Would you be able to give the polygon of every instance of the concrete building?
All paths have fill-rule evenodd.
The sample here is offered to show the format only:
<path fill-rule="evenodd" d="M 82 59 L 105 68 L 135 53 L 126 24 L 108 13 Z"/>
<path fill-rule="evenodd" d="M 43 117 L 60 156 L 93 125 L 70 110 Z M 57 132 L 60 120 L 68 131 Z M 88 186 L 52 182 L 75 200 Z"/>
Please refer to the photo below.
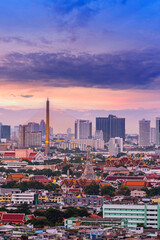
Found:
<path fill-rule="evenodd" d="M 92 123 L 88 120 L 76 120 L 75 123 L 75 139 L 91 139 L 92 137 Z"/>
<path fill-rule="evenodd" d="M 93 195 L 82 197 L 83 196 L 76 197 L 78 196 L 71 196 L 67 195 L 64 199 L 64 203 L 68 205 L 78 205 L 82 206 L 82 204 L 84 204 L 88 206 L 94 206 L 101 205 L 102 207 L 103 203 L 103 197 Z"/>
<path fill-rule="evenodd" d="M 19 139 L 18 144 L 19 148 L 37 147 L 41 147 L 42 143 L 42 132 L 40 131 L 32 132 L 31 128 L 32 130 L 31 124 L 29 125 L 20 125 L 19 128 Z"/>
<path fill-rule="evenodd" d="M 100 117 L 96 118 L 96 130 L 102 130 L 103 132 L 103 138 L 105 142 L 107 142 L 111 139 L 110 138 L 118 137 L 123 138 L 124 141 L 125 139 L 125 118 L 119 118 L 113 115 L 109 115 L 108 117 Z"/>
<path fill-rule="evenodd" d="M 101 130 L 96 130 L 95 133 L 95 140 L 99 139 L 102 140 L 103 140 L 103 131 Z"/>
<path fill-rule="evenodd" d="M 144 191 L 132 190 L 131 193 L 131 197 L 140 197 L 141 198 L 146 197 L 146 192 Z"/>
<path fill-rule="evenodd" d="M 12 194 L 11 202 L 15 204 L 23 204 L 21 203 L 33 204 L 34 200 L 35 193 L 33 192 L 24 192 L 22 193 L 18 193 Z"/>
<path fill-rule="evenodd" d="M 19 125 L 19 134 L 18 147 L 21 148 L 29 147 L 30 131 L 30 127 L 27 125 Z"/>
<path fill-rule="evenodd" d="M 160 117 L 157 117 L 156 120 L 156 145 L 160 145 Z"/>
<path fill-rule="evenodd" d="M 104 141 L 100 139 L 95 139 L 97 140 L 93 139 L 74 139 L 70 141 L 71 143 L 78 144 L 80 147 L 81 150 L 81 145 L 86 151 L 87 146 L 92 146 L 90 147 L 97 149 L 95 150 L 100 149 L 104 149 Z"/>
<path fill-rule="evenodd" d="M 139 121 L 139 146 L 143 147 L 150 146 L 150 121 L 148 120 L 143 119 Z"/>
<path fill-rule="evenodd" d="M 156 128 L 151 128 L 151 143 L 152 145 L 156 144 Z"/>
<path fill-rule="evenodd" d="M 116 138 L 110 138 L 109 143 L 109 153 L 113 155 L 113 156 L 117 156 L 118 153 L 123 152 L 123 139 L 119 137 L 114 137 Z"/>
<path fill-rule="evenodd" d="M 29 146 L 32 147 L 37 147 L 35 148 L 40 147 L 41 147 L 42 143 L 42 132 L 40 131 L 38 132 L 31 132 L 30 135 L 30 139 Z"/>
<path fill-rule="evenodd" d="M 42 136 L 43 138 L 46 134 L 46 124 L 44 120 L 41 120 L 40 125 L 40 131 L 42 132 Z"/>
<path fill-rule="evenodd" d="M 103 218 L 117 218 L 126 219 L 128 223 L 127 224 L 129 228 L 136 228 L 138 223 L 140 223 L 144 224 L 145 227 L 150 227 L 158 229 L 160 229 L 160 205 L 144 205 L 146 204 L 140 205 L 133 205 L 127 204 L 129 205 L 117 204 L 107 204 L 103 205 Z"/>

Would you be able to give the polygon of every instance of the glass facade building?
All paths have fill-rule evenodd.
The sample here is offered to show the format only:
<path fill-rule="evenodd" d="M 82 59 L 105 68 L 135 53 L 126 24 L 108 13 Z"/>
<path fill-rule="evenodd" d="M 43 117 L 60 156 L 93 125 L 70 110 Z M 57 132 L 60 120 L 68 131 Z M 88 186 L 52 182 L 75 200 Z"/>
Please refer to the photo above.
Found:
<path fill-rule="evenodd" d="M 124 141 L 125 139 L 125 118 L 119 118 L 113 115 L 109 115 L 108 117 L 100 117 L 96 118 L 96 130 L 102 130 L 103 132 L 103 138 L 105 142 L 107 142 L 112 138 L 118 137 L 123 138 Z"/>

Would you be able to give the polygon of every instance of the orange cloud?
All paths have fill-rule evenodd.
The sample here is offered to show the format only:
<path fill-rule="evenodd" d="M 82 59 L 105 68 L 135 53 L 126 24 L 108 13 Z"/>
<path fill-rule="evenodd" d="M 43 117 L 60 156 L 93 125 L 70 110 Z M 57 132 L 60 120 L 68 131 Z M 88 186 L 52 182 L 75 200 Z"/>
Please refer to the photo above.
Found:
<path fill-rule="evenodd" d="M 74 109 L 96 109 L 113 110 L 132 109 L 143 108 L 147 109 L 152 108 L 159 108 L 159 96 L 160 90 L 139 90 L 135 89 L 125 90 L 117 90 L 94 88 L 74 87 L 70 87 L 66 88 L 60 87 L 30 86 L 26 84 L 25 86 L 20 84 L 19 85 L 13 84 L 5 84 L 1 85 L 0 92 L 0 107 L 3 107 L 13 109 L 40 108 L 45 106 L 45 101 L 47 97 L 49 97 L 54 107 L 59 108 L 65 109 L 69 108 Z M 31 96 L 25 98 L 22 96 Z"/>

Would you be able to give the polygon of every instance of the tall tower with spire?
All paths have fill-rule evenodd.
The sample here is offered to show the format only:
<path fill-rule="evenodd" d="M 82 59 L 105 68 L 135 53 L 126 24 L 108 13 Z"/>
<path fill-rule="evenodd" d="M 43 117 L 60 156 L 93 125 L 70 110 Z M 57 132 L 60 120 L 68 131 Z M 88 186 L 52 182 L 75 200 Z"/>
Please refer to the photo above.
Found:
<path fill-rule="evenodd" d="M 49 153 L 50 147 L 49 130 L 49 100 L 47 97 L 46 108 L 46 134 L 45 149 L 45 154 L 47 155 Z"/>

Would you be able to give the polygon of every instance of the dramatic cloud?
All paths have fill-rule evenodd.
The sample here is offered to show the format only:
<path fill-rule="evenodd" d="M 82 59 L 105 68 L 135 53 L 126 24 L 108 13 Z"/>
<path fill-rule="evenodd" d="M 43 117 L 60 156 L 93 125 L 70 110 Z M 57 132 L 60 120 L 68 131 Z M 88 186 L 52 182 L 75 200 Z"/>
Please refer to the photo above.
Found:
<path fill-rule="evenodd" d="M 14 53 L 6 56 L 0 67 L 0 79 L 12 82 L 37 83 L 42 85 L 60 87 L 80 86 L 81 87 L 96 87 L 103 88 L 122 89 L 139 88 L 143 89 L 150 88 L 159 88 L 160 76 L 160 71 L 159 67 L 160 63 L 160 51 L 152 49 L 153 50 L 148 50 L 129 52 L 123 52 L 115 54 L 100 54 L 96 55 L 88 54 L 75 55 L 67 53 L 38 53 L 26 54 Z"/>

